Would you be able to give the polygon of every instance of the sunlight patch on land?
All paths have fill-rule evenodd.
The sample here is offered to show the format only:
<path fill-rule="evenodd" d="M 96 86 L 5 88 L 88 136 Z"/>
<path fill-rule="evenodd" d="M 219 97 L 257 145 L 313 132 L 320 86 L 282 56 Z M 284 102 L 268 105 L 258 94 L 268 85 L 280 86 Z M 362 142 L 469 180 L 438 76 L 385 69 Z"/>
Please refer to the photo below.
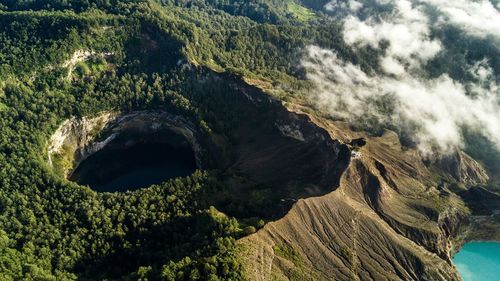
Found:
<path fill-rule="evenodd" d="M 316 16 L 314 12 L 309 9 L 304 7 L 293 0 L 289 0 L 288 3 L 288 11 L 294 15 L 299 21 L 304 22 L 308 21 Z"/>

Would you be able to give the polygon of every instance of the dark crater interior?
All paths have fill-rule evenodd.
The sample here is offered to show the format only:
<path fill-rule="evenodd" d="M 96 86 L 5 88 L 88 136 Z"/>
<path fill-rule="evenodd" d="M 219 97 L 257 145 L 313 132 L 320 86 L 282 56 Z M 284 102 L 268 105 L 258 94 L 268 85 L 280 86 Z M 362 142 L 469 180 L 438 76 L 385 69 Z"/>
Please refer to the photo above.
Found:
<path fill-rule="evenodd" d="M 82 185 L 88 185 L 93 189 L 100 192 L 112 192 L 119 191 L 134 190 L 163 182 L 172 178 L 188 176 L 196 170 L 196 164 L 194 154 L 189 145 L 183 144 L 173 145 L 167 142 L 163 142 L 159 140 L 145 138 L 139 139 L 132 139 L 125 137 L 121 137 L 114 140 L 99 151 L 89 157 L 80 164 L 71 175 L 69 179 Z"/>
<path fill-rule="evenodd" d="M 285 215 L 296 200 L 313 196 L 321 196 L 338 188 L 340 177 L 350 162 L 350 151 L 348 147 L 331 138 L 327 132 L 310 121 L 305 115 L 289 112 L 281 103 L 254 87 L 242 83 L 238 78 L 228 76 L 206 75 L 185 92 L 204 93 L 190 97 L 194 105 L 203 109 L 205 121 L 212 126 L 212 133 L 203 133 L 198 126 L 188 122 L 178 122 L 178 117 L 165 112 L 128 113 L 104 129 L 96 143 L 116 133 L 116 138 L 88 157 L 79 157 L 90 150 L 86 149 L 76 153 L 77 165 L 70 173 L 69 179 L 79 184 L 89 186 L 96 191 L 111 192 L 134 190 L 163 182 L 172 178 L 188 176 L 196 169 L 209 170 L 217 179 L 220 184 L 219 190 L 207 194 L 207 201 L 228 215 L 248 219 L 260 218 L 275 219 Z"/>

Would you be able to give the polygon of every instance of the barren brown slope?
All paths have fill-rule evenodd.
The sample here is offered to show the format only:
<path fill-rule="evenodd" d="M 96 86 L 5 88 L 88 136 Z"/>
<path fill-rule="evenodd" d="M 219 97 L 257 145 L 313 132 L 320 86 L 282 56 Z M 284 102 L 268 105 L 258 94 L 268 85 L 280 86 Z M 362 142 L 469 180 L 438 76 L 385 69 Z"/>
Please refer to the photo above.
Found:
<path fill-rule="evenodd" d="M 341 179 L 340 188 L 325 196 L 300 200 L 285 217 L 269 224 L 256 233 L 239 241 L 243 251 L 241 256 L 249 280 L 459 280 L 458 274 L 450 262 L 450 251 L 462 220 L 467 214 L 467 209 L 458 197 L 441 184 L 441 180 L 437 172 L 429 169 L 415 151 L 402 149 L 396 134 L 389 132 L 380 137 L 371 137 L 351 131 L 347 125 L 311 117 L 312 121 L 327 130 L 333 138 L 347 143 L 354 138 L 365 137 L 367 144 L 358 151 Z M 474 181 L 483 181 L 483 177 L 468 179 Z M 483 175 L 479 168 L 477 173 Z"/>

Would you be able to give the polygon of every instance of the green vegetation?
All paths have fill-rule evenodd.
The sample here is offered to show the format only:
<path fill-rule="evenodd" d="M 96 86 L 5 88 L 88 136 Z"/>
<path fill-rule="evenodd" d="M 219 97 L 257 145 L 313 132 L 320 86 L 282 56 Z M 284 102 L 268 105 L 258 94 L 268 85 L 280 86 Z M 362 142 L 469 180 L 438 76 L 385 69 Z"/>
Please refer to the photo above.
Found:
<path fill-rule="evenodd" d="M 304 262 L 304 258 L 292 247 L 288 245 L 284 244 L 278 244 L 273 247 L 274 252 L 277 256 L 285 259 L 292 262 L 293 266 L 290 270 L 284 273 L 289 279 L 294 281 L 305 280 L 313 280 L 320 279 L 316 275 Z M 277 276 L 277 272 L 272 272 L 271 276 L 271 280 L 280 280 Z"/>
<path fill-rule="evenodd" d="M 315 13 L 314 12 L 299 4 L 292 0 L 288 0 L 288 9 L 298 20 L 302 22 L 306 22 L 315 17 Z"/>
<path fill-rule="evenodd" d="M 282 245 L 276 244 L 273 249 L 276 255 L 277 255 L 291 261 L 292 262 L 297 266 L 301 265 L 303 262 L 302 258 L 299 253 L 298 253 L 291 247 L 287 245 L 281 244 Z"/>
<path fill-rule="evenodd" d="M 75 67 L 75 70 L 76 78 L 81 78 L 79 79 L 92 75 L 98 75 L 107 69 L 107 64 L 104 58 L 100 57 L 96 57 L 98 58 L 91 58 L 90 60 L 86 61 L 79 62 Z"/>
<path fill-rule="evenodd" d="M 207 85 L 202 82 L 214 71 L 236 74 L 276 94 L 288 95 L 309 85 L 301 79 L 301 69 L 297 67 L 301 49 L 310 43 L 338 49 L 341 54 L 359 62 L 366 68 L 372 67 L 362 53 L 355 53 L 339 39 L 340 27 L 332 22 L 324 21 L 297 2 L 269 1 L 161 1 L 58 1 L 20 1 L 0 0 L 0 151 L 0 279 L 5 280 L 139 280 L 238 280 L 243 278 L 240 264 L 236 257 L 235 239 L 253 233 L 265 224 L 263 220 L 253 215 L 260 208 L 273 203 L 265 200 L 270 191 L 268 186 L 256 189 L 249 200 L 235 213 L 245 218 L 240 222 L 216 210 L 213 194 L 224 194 L 226 187 L 220 181 L 218 171 L 199 171 L 187 178 L 173 180 L 138 191 L 122 193 L 99 193 L 62 179 L 61 171 L 72 165 L 72 155 L 63 153 L 53 159 L 56 169 L 48 166 L 47 145 L 50 136 L 63 121 L 71 117 L 94 116 L 103 111 L 164 110 L 184 116 L 208 134 L 216 134 L 232 140 L 240 118 L 252 118 L 223 107 L 236 105 L 225 101 L 238 97 L 227 95 L 229 87 L 224 82 Z"/>
<path fill-rule="evenodd" d="M 53 169 L 56 174 L 62 177 L 66 176 L 67 171 L 69 171 L 73 168 L 74 164 L 74 156 L 73 152 L 74 152 L 71 148 L 66 145 L 64 145 L 59 153 L 55 153 L 51 156 L 52 166 Z"/>
<path fill-rule="evenodd" d="M 56 170 L 48 165 L 47 148 L 49 138 L 64 120 L 73 117 L 94 116 L 104 111 L 163 110 L 183 116 L 208 135 L 235 145 L 240 120 L 255 120 L 238 102 L 242 94 L 231 90 L 226 81 L 204 83 L 205 79 L 237 76 L 285 100 L 305 98 L 311 87 L 299 63 L 305 47 L 312 44 L 335 50 L 339 56 L 359 66 L 368 73 L 378 70 L 378 54 L 384 51 L 366 47 L 354 50 L 343 42 L 341 26 L 319 11 L 327 1 L 237 0 L 164 0 L 160 1 L 146 0 L 0 0 L 0 280 L 239 280 L 243 278 L 240 264 L 235 255 L 237 238 L 254 232 L 264 225 L 259 212 L 265 213 L 281 196 L 266 186 L 241 181 L 247 188 L 244 198 L 234 198 L 234 190 L 228 190 L 220 178 L 221 171 L 199 171 L 191 176 L 132 192 L 122 193 L 98 193 L 62 179 L 60 172 L 72 164 L 72 156 L 64 153 L 54 159 Z M 303 262 L 293 249 L 278 247 L 274 251 L 298 265 Z M 213 208 L 221 200 L 228 199 L 224 211 L 238 217 L 240 221 Z M 223 71 L 227 76 L 211 77 Z M 263 116 L 268 108 L 260 108 Z M 442 71 L 436 67 L 436 76 Z M 76 56 L 88 52 L 89 56 Z"/>

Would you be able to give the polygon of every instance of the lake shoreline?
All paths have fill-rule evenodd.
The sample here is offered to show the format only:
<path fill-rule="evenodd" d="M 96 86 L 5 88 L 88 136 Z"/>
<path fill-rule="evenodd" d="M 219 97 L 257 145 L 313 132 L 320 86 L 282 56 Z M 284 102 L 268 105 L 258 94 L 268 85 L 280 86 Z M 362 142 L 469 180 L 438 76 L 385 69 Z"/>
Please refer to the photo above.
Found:
<path fill-rule="evenodd" d="M 453 264 L 457 269 L 461 277 L 465 281 L 484 281 L 495 280 L 495 276 L 499 276 L 500 272 L 497 268 L 500 268 L 500 241 L 471 241 L 464 244 L 464 246 L 453 256 L 452 261 Z"/>

